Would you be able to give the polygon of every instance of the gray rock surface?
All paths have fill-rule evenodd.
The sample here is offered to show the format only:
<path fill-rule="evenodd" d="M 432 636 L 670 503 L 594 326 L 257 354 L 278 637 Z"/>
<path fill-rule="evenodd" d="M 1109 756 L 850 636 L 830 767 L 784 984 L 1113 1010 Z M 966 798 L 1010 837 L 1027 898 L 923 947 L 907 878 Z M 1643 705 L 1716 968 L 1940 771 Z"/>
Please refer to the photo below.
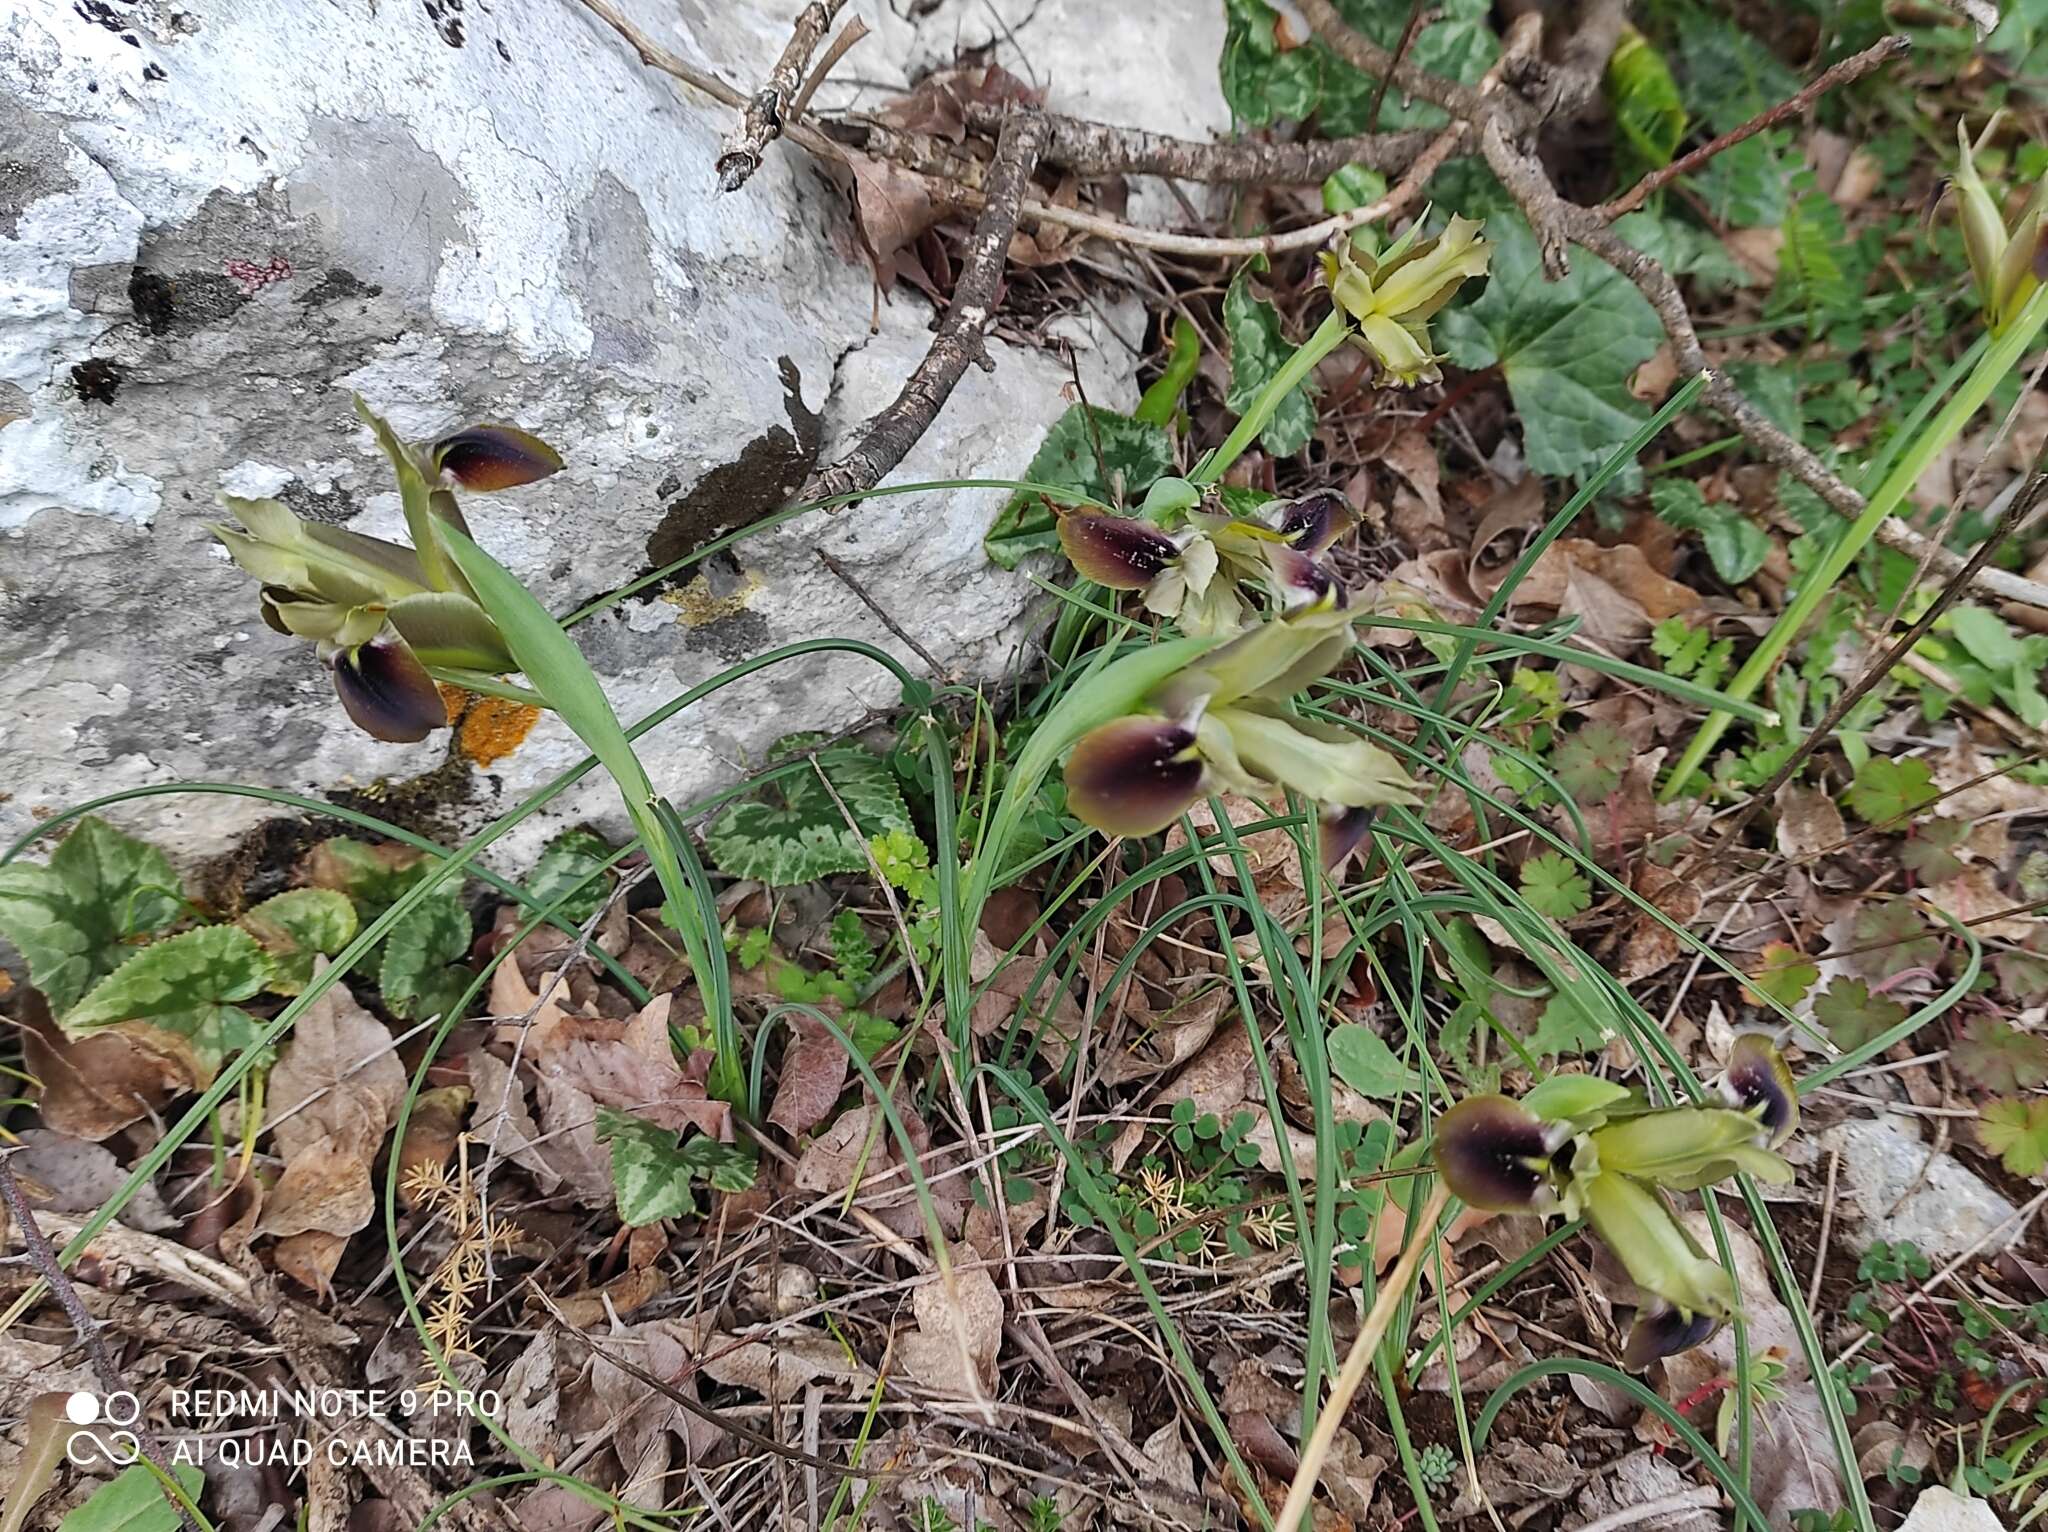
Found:
<path fill-rule="evenodd" d="M 1817 1136 L 1818 1164 L 1824 1166 L 1829 1151 L 1840 1149 L 1839 1185 L 1845 1214 L 1857 1221 L 1857 1237 L 1863 1241 L 1911 1242 L 1937 1261 L 1974 1248 L 1990 1255 L 2012 1243 L 2023 1231 L 2015 1206 L 1948 1153 L 1935 1153 L 1909 1120 L 1885 1117 L 1847 1120 Z"/>
<path fill-rule="evenodd" d="M 891 396 L 924 348 L 931 311 L 899 288 L 870 336 L 873 294 L 837 189 L 800 152 L 779 144 L 740 194 L 716 194 L 711 167 L 732 114 L 674 89 L 574 0 L 349 4 L 315 0 L 146 0 L 118 6 L 22 0 L 0 19 L 0 733 L 0 838 L 80 799 L 139 785 L 206 777 L 318 793 L 412 780 L 452 759 L 446 734 L 417 747 L 382 746 L 349 729 L 311 652 L 262 626 L 251 588 L 204 531 L 218 491 L 279 496 L 304 514 L 388 536 L 402 526 L 388 476 L 348 404 L 355 390 L 415 438 L 476 418 L 513 419 L 550 439 L 570 466 L 546 484 L 468 503 L 477 535 L 558 612 L 602 594 L 775 505 Z M 822 545 L 951 672 L 976 679 L 999 674 L 1026 637 L 1029 582 L 987 567 L 978 542 L 1002 495 L 981 490 L 886 499 L 784 526 L 739 548 L 684 589 L 635 599 L 578 632 L 629 720 L 737 660 L 801 637 L 860 637 L 924 667 L 815 556 Z M 1197 135 L 1224 121 L 1214 70 L 1221 7 L 1113 8 L 1117 47 L 1104 47 L 1098 5 L 945 2 L 910 23 L 879 4 L 856 5 L 878 28 L 848 72 L 899 82 L 1008 24 L 1058 106 Z M 842 727 L 896 696 L 896 684 L 865 660 L 816 657 L 777 668 L 694 707 L 649 742 L 657 783 L 680 802 L 729 780 L 789 729 Z M 1067 401 L 1067 361 L 1055 352 L 994 343 L 995 373 L 973 372 L 896 480 L 1018 473 Z M 733 81 L 757 81 L 780 48 L 797 0 L 633 0 L 628 9 L 660 42 Z M 508 756 L 435 778 L 459 828 L 507 808 L 581 752 L 547 719 Z M 188 857 L 218 850 L 274 810 L 257 802 L 155 798 L 118 816 Z M 1073 330 L 1090 399 L 1128 405 L 1137 316 L 1126 308 L 1117 341 L 1092 319 Z M 590 817 L 621 828 L 609 789 L 591 782 L 506 848 L 515 865 L 554 825 Z"/>

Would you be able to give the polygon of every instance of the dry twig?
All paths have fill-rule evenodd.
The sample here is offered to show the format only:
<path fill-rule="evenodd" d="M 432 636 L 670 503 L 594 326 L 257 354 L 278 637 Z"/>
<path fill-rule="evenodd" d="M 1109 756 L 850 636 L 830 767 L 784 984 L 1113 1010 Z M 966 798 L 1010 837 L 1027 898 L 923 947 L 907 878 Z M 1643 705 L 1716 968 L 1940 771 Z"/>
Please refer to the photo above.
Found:
<path fill-rule="evenodd" d="M 72 1324 L 102 1389 L 109 1395 L 130 1393 L 105 1344 L 99 1323 L 89 1312 L 40 1226 L 9 1163 L 12 1155 L 0 1155 L 0 1198 L 18 1228 L 29 1259 Z M 167 1482 L 174 1482 L 162 1445 L 154 1430 L 138 1418 L 132 1429 L 140 1452 Z M 180 1522 L 194 1532 L 199 1532 L 199 1525 L 182 1505 L 178 1507 Z"/>
<path fill-rule="evenodd" d="M 872 488 L 914 447 L 973 360 L 992 370 L 981 332 L 992 308 L 1025 191 L 1042 154 L 1047 131 L 1042 116 L 1020 111 L 1006 122 L 988 178 L 983 208 L 966 250 L 950 305 L 926 354 L 895 400 L 870 421 L 859 443 L 837 463 L 813 476 L 797 497 L 805 501 L 855 495 Z"/>
<path fill-rule="evenodd" d="M 806 99 L 817 83 L 803 84 L 812 54 L 846 0 L 813 0 L 796 16 L 790 40 L 764 84 L 746 103 L 739 132 L 729 140 L 716 165 L 721 191 L 732 192 L 742 186 L 759 167 L 767 145 L 783 135 L 787 125 L 799 119 L 799 92 Z M 825 68 L 836 58 L 836 54 L 829 56 Z"/>

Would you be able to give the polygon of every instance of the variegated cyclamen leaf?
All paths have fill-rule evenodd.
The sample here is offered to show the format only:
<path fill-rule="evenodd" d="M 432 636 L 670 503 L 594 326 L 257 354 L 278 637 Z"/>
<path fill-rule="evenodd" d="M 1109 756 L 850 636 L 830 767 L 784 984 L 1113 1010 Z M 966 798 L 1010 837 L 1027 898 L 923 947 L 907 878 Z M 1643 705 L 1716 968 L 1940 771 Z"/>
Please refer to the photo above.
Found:
<path fill-rule="evenodd" d="M 676 1133 L 622 1111 L 601 1107 L 596 1110 L 597 1136 L 610 1145 L 615 1198 L 619 1217 L 627 1226 L 638 1226 L 689 1215 L 697 1209 L 691 1186 L 694 1171 L 678 1145 Z"/>
<path fill-rule="evenodd" d="M 316 955 L 334 956 L 353 939 L 359 924 L 355 908 L 346 895 L 330 889 L 302 888 L 288 891 L 262 902 L 245 912 L 237 924 L 256 938 L 271 961 L 271 974 L 265 987 L 276 994 L 297 995 L 311 979 Z"/>
<path fill-rule="evenodd" d="M 604 838 L 588 828 L 574 827 L 555 837 L 543 851 L 527 881 L 529 890 L 538 904 L 544 904 L 574 888 L 559 910 L 564 919 L 580 924 L 595 915 L 608 896 L 614 880 L 613 875 L 595 876 L 615 850 Z"/>
<path fill-rule="evenodd" d="M 210 926 L 188 931 L 147 946 L 102 980 L 59 1021 L 65 1033 L 75 1036 L 122 1023 L 145 1022 L 156 1036 L 137 1039 L 181 1059 L 196 1086 L 208 1084 L 224 1060 L 254 1042 L 257 1024 L 238 1004 L 259 994 L 270 974 L 270 962 L 254 936 L 236 926 Z"/>
<path fill-rule="evenodd" d="M 888 763 L 864 750 L 844 747 L 819 753 L 810 768 L 779 779 L 755 799 L 730 806 L 705 830 L 704 843 L 714 862 L 723 872 L 780 886 L 810 881 L 830 874 L 860 872 L 868 867 L 866 844 L 873 835 L 914 828 Z"/>
<path fill-rule="evenodd" d="M 416 1020 L 446 1013 L 473 977 L 469 970 L 456 966 L 467 955 L 471 941 L 471 921 L 452 890 L 444 896 L 429 898 L 409 911 L 391 930 L 385 939 L 378 980 L 385 1007 L 402 1020 Z"/>
<path fill-rule="evenodd" d="M 30 978 L 60 1017 L 133 953 L 136 940 L 169 927 L 184 908 L 180 881 L 164 854 L 91 815 L 81 819 L 42 867 L 20 862 L 0 869 L 0 932 L 18 948 L 29 965 Z"/>

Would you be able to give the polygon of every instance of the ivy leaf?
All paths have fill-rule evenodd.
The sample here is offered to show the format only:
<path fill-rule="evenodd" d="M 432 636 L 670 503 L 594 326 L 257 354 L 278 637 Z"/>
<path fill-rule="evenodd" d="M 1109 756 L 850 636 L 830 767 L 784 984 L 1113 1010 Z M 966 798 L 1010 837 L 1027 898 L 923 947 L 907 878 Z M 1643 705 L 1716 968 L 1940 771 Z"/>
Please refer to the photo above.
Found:
<path fill-rule="evenodd" d="M 1313 114 L 1321 100 L 1325 54 L 1319 45 L 1282 49 L 1275 34 L 1279 16 L 1261 0 L 1226 0 L 1226 38 L 1218 66 L 1223 96 L 1235 114 L 1251 125 L 1265 126 L 1280 118 L 1302 120 Z"/>
<path fill-rule="evenodd" d="M 1429 19 L 1414 39 L 1407 56 L 1419 67 L 1435 75 L 1474 85 L 1499 55 L 1500 44 L 1490 24 L 1490 0 L 1441 0 L 1428 9 Z M 1378 78 L 1353 69 L 1317 42 L 1311 45 L 1326 55 L 1319 125 L 1325 136 L 1339 137 L 1368 131 L 1373 98 L 1382 97 L 1377 126 L 1381 129 L 1440 126 L 1447 120 L 1441 111 L 1428 103 L 1406 99 L 1399 90 L 1380 91 Z M 1413 10 L 1411 0 L 1334 0 L 1347 24 L 1390 51 L 1398 46 Z"/>
<path fill-rule="evenodd" d="M 1885 996 L 1873 996 L 1864 980 L 1837 979 L 1815 999 L 1813 1017 L 1824 1028 L 1837 1047 L 1845 1052 L 1853 1051 L 1902 1022 L 1909 1013 L 1904 1005 Z"/>
<path fill-rule="evenodd" d="M 1995 1093 L 2010 1093 L 2048 1084 L 2048 1036 L 2018 1031 L 1997 1017 L 1977 1016 L 1970 1019 L 1950 1053 L 1956 1067 L 1977 1084 Z"/>
<path fill-rule="evenodd" d="M 457 965 L 468 953 L 471 942 L 471 919 L 451 890 L 443 896 L 430 897 L 404 915 L 385 937 L 378 981 L 383 1002 L 395 1017 L 409 1021 L 444 1014 L 456 1004 L 474 975 Z"/>
<path fill-rule="evenodd" d="M 2035 1176 L 2048 1166 L 2048 1098 L 2004 1098 L 1989 1102 L 1983 1107 L 1977 1129 L 1978 1136 L 1987 1151 L 1998 1155 L 2008 1172 L 2023 1177 Z"/>
<path fill-rule="evenodd" d="M 1617 790 L 1634 752 L 1625 735 L 1614 724 L 1595 722 L 1577 729 L 1560 740 L 1552 750 L 1551 765 L 1559 780 L 1576 801 L 1582 804 L 1601 802 Z"/>
<path fill-rule="evenodd" d="M 58 1525 L 58 1532 L 174 1532 L 183 1524 L 180 1510 L 166 1493 L 150 1467 L 136 1463 L 96 1490 L 87 1500 L 69 1512 Z M 188 1497 L 196 1500 L 204 1485 L 203 1470 L 190 1464 L 177 1464 L 169 1470 Z"/>
<path fill-rule="evenodd" d="M 1708 502 L 1695 480 L 1665 477 L 1653 482 L 1650 493 L 1652 508 L 1662 521 L 1699 534 L 1716 574 L 1729 585 L 1739 585 L 1755 574 L 1770 553 L 1770 536 L 1732 505 Z"/>
<path fill-rule="evenodd" d="M 1563 993 L 1558 993 L 1549 1000 L 1527 1042 L 1530 1051 L 1540 1057 L 1582 1056 L 1603 1049 L 1610 1036 L 1608 1029 L 1587 1013 L 1580 1003 Z"/>
<path fill-rule="evenodd" d="M 1536 473 L 1579 478 L 1589 476 L 1643 421 L 1646 412 L 1627 390 L 1630 377 L 1663 340 L 1662 326 L 1642 295 L 1618 272 L 1585 252 L 1573 251 L 1570 276 L 1555 284 L 1545 279 L 1535 237 L 1518 213 L 1489 215 L 1484 232 L 1495 243 L 1488 286 L 1477 300 L 1438 317 L 1445 352 L 1459 365 L 1472 370 L 1500 366 L 1523 428 L 1525 459 Z M 1626 235 L 1629 219 L 1617 227 Z"/>
<path fill-rule="evenodd" d="M 1793 1008 L 1805 997 L 1819 977 L 1819 968 L 1789 943 L 1771 942 L 1764 947 L 1759 965 L 1751 976 L 1750 987 L 1756 994 L 1769 997 L 1788 1010 Z"/>
<path fill-rule="evenodd" d="M 257 939 L 238 926 L 224 925 L 196 929 L 150 944 L 101 981 L 59 1021 L 64 1031 L 73 1037 L 127 1022 L 147 1022 L 153 1033 L 152 1042 L 180 1059 L 196 1087 L 209 1085 L 223 1060 L 254 1042 L 258 1024 L 238 1004 L 259 994 L 270 974 L 270 963 Z"/>
<path fill-rule="evenodd" d="M 862 872 L 869 866 L 866 845 L 872 837 L 892 832 L 913 833 L 908 811 L 887 763 L 863 749 L 845 748 L 820 752 L 810 769 L 787 776 L 763 790 L 762 796 L 727 807 L 704 833 L 705 845 L 719 869 L 729 874 L 778 886 L 807 882 L 834 873 Z"/>
<path fill-rule="evenodd" d="M 184 907 L 179 879 L 162 853 L 91 815 L 81 819 L 41 867 L 20 862 L 0 869 L 0 931 L 20 950 L 29 967 L 31 982 L 44 993 L 53 1013 L 61 1017 L 98 981 L 122 965 L 137 940 L 166 928 L 178 919 Z"/>
<path fill-rule="evenodd" d="M 1927 922 L 1913 907 L 1899 900 L 1868 903 L 1857 915 L 1851 929 L 1857 946 L 1878 949 L 1867 954 L 1877 960 L 1880 976 L 1889 977 L 1913 968 L 1931 968 L 1940 962 L 1942 949 L 1939 938 L 1929 933 Z"/>
<path fill-rule="evenodd" d="M 1173 469 L 1172 439 L 1163 427 L 1099 408 L 1075 403 L 1054 424 L 1022 477 L 1029 481 L 1079 491 L 1104 504 L 1114 504 L 1119 489 L 1124 503 L 1136 503 L 1156 479 Z M 1017 491 L 1000 514 L 983 543 L 990 559 L 1004 569 L 1012 569 L 1029 553 L 1058 549 L 1055 512 L 1045 497 L 1031 491 Z"/>
<path fill-rule="evenodd" d="M 271 973 L 265 988 L 280 995 L 297 995 L 311 979 L 316 956 L 337 954 L 357 934 L 358 916 L 348 896 L 329 889 L 303 888 L 284 892 L 247 910 L 237 924 L 256 938 L 270 959 Z"/>
<path fill-rule="evenodd" d="M 1262 389 L 1296 352 L 1283 336 L 1279 315 L 1272 302 L 1253 293 L 1249 280 L 1254 270 L 1264 270 L 1267 264 L 1262 257 L 1241 267 L 1227 288 L 1223 308 L 1224 323 L 1230 340 L 1230 384 L 1225 404 L 1240 417 L 1249 410 Z M 1315 425 L 1315 410 L 1305 381 L 1281 400 L 1259 439 L 1267 452 L 1276 457 L 1290 457 L 1307 446 Z"/>
<path fill-rule="evenodd" d="M 579 884 L 584 886 L 563 903 L 560 913 L 567 919 L 579 925 L 593 917 L 604 904 L 616 879 L 610 872 L 599 878 L 592 878 L 612 856 L 615 849 L 598 833 L 583 827 L 572 827 L 554 838 L 542 851 L 527 882 L 535 898 L 544 904 Z"/>
<path fill-rule="evenodd" d="M 1590 884 L 1578 871 L 1572 860 L 1560 853 L 1547 853 L 1529 858 L 1521 868 L 1520 877 L 1523 896 L 1533 910 L 1561 921 L 1590 907 L 1592 902 Z"/>
<path fill-rule="evenodd" d="M 1882 824 L 1910 815 L 1939 796 L 1928 763 L 1916 758 L 1893 759 L 1871 755 L 1857 771 L 1845 798 L 1848 807 L 1867 823 Z"/>
<path fill-rule="evenodd" d="M 693 1167 L 683 1156 L 675 1132 L 625 1112 L 601 1106 L 596 1109 L 597 1138 L 609 1144 L 616 1204 L 620 1220 L 631 1228 L 696 1212 L 692 1191 Z"/>
<path fill-rule="evenodd" d="M 1897 850 L 1902 864 L 1917 874 L 1924 883 L 1932 884 L 1951 880 L 1964 872 L 1964 865 L 1953 851 L 1967 836 L 1970 826 L 1961 820 L 1936 819 L 1915 829 Z"/>
<path fill-rule="evenodd" d="M 1331 1067 L 1341 1080 L 1361 1095 L 1374 1100 L 1391 1100 L 1420 1087 L 1420 1077 L 1397 1057 L 1385 1041 L 1367 1027 L 1355 1024 L 1344 1024 L 1333 1029 L 1328 1036 L 1328 1048 Z"/>

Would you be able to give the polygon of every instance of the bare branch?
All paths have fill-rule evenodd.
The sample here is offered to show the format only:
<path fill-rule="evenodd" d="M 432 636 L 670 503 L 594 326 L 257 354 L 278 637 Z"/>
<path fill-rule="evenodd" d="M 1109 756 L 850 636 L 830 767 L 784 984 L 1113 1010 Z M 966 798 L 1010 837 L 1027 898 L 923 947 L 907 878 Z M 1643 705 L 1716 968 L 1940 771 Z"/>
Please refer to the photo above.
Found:
<path fill-rule="evenodd" d="M 739 132 L 727 144 L 717 163 L 720 189 L 729 193 L 741 187 L 759 167 L 767 145 L 783 134 L 787 125 L 797 120 L 799 114 L 791 108 L 805 79 L 811 56 L 846 0 L 813 0 L 797 15 L 790 40 L 761 89 L 747 100 Z"/>
<path fill-rule="evenodd" d="M 871 489 L 902 460 L 933 420 L 973 360 L 991 368 L 981 333 L 990 314 L 1026 191 L 1048 136 L 1043 117 L 1022 111 L 1006 121 L 987 180 L 984 204 L 965 254 L 950 305 L 928 351 L 895 400 L 870 421 L 860 442 L 839 462 L 813 476 L 797 497 L 804 501 L 853 495 Z"/>
<path fill-rule="evenodd" d="M 1407 94 L 1435 104 L 1462 120 L 1475 123 L 1489 112 L 1475 90 L 1431 73 L 1397 57 L 1351 28 L 1328 0 L 1302 0 L 1301 9 L 1318 37 L 1352 67 L 1374 78 L 1389 79 Z"/>
<path fill-rule="evenodd" d="M 1822 96 L 1835 89 L 1861 79 L 1887 63 L 1910 52 L 1911 40 L 1899 34 L 1885 37 L 1863 51 L 1830 67 L 1791 97 L 1643 177 L 1626 192 L 1595 209 L 1601 218 L 1611 221 L 1633 211 L 1658 190 L 1750 137 L 1804 113 Z"/>
<path fill-rule="evenodd" d="M 1573 242 L 1611 265 L 1640 290 L 1664 326 L 1682 375 L 1708 375 L 1704 400 L 1732 424 L 1755 449 L 1809 487 L 1830 507 L 1850 520 L 1861 514 L 1865 500 L 1792 435 L 1783 430 L 1742 394 L 1725 373 L 1710 368 L 1680 289 L 1662 265 L 1615 235 L 1598 212 L 1561 199 L 1539 162 L 1514 148 L 1497 120 L 1490 120 L 1481 132 L 1482 155 L 1531 223 L 1548 270 L 1555 276 L 1569 269 L 1563 246 Z M 1934 544 L 1896 518 L 1887 518 L 1877 531 L 1877 541 L 1919 560 L 1939 577 L 1953 578 L 1965 567 L 1962 558 Z M 2048 610 L 2048 585 L 1985 566 L 1970 576 L 1973 588 L 1990 596 Z"/>

